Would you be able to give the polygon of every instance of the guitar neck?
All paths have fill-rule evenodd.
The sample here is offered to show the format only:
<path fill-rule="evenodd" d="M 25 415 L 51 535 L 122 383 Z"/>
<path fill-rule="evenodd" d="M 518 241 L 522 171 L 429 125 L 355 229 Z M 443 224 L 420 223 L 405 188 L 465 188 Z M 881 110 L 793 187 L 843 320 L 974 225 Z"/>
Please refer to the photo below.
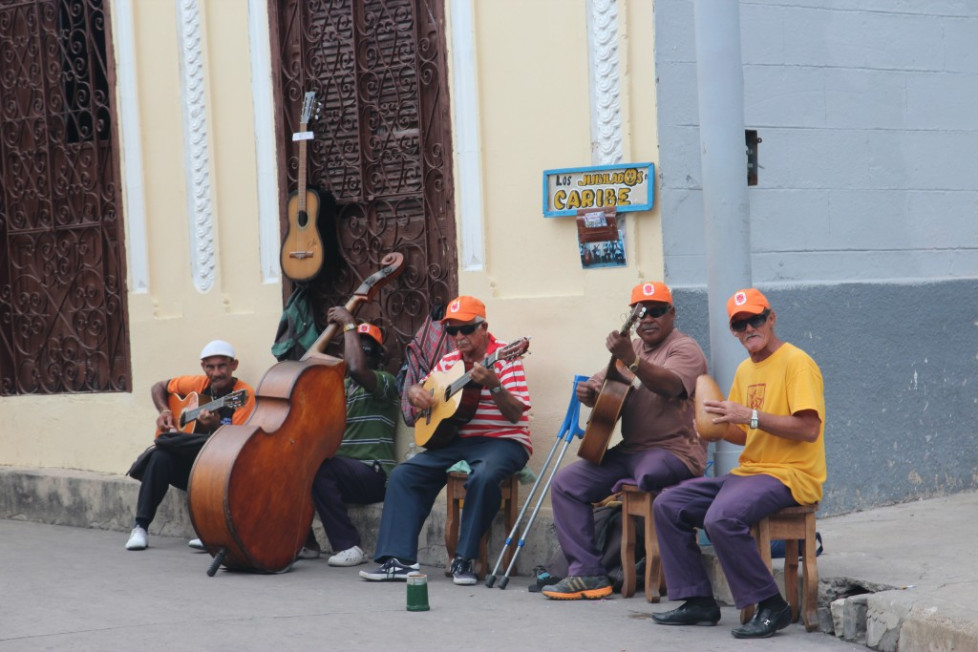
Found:
<path fill-rule="evenodd" d="M 460 391 L 471 382 L 471 370 L 466 372 L 458 379 L 449 385 L 446 394 L 446 398 L 452 396 Z M 490 367 L 498 361 L 499 357 L 499 353 L 498 351 L 493 354 L 486 357 L 481 363 L 483 367 Z"/>
<path fill-rule="evenodd" d="M 228 396 L 225 396 L 198 407 L 184 410 L 180 415 L 180 425 L 183 426 L 192 421 L 196 420 L 200 413 L 206 410 L 209 411 L 213 411 L 222 408 L 228 400 Z"/>
<path fill-rule="evenodd" d="M 297 194 L 298 210 L 300 214 L 306 212 L 306 195 L 307 155 L 307 141 L 303 139 L 299 141 L 298 164 L 298 189 Z M 305 132 L 308 126 L 304 123 L 300 127 L 300 132 Z"/>

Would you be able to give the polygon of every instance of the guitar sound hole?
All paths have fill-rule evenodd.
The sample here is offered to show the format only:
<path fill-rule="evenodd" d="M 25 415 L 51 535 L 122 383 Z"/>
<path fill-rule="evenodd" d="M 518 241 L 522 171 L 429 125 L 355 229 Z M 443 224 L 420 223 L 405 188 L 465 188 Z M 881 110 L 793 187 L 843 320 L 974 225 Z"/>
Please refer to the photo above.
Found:
<path fill-rule="evenodd" d="M 299 227 L 303 228 L 307 225 L 308 221 L 308 215 L 306 211 L 299 211 L 297 217 L 297 223 Z"/>

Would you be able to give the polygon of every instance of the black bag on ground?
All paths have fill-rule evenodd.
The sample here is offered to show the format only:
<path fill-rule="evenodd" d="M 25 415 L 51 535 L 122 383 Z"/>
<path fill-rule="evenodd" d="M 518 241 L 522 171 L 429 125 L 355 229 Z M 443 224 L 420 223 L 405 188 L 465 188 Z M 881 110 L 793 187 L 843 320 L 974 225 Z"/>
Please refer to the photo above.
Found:
<path fill-rule="evenodd" d="M 602 551 L 601 558 L 603 565 L 616 593 L 620 593 L 624 578 L 621 557 L 622 529 L 622 511 L 620 502 L 607 504 L 594 508 L 595 536 L 597 548 Z M 535 570 L 537 585 L 531 585 L 530 590 L 536 592 L 546 585 L 555 583 L 568 575 L 568 561 L 559 547 L 551 556 L 546 565 Z M 644 533 L 641 528 L 636 528 L 636 590 L 644 590 L 644 568 L 645 562 Z"/>

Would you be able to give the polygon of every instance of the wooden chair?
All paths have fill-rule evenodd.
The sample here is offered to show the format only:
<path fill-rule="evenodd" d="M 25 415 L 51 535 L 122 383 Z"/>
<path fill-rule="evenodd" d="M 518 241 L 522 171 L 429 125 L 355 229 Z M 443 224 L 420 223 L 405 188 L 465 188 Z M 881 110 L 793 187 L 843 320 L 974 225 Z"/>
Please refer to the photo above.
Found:
<path fill-rule="evenodd" d="M 784 580 L 786 599 L 791 606 L 793 623 L 801 615 L 806 631 L 812 631 L 818 627 L 816 611 L 817 607 L 818 577 L 816 550 L 816 525 L 815 514 L 818 508 L 817 504 L 785 508 L 757 523 L 752 529 L 760 553 L 768 568 L 772 569 L 771 540 L 785 540 Z M 798 541 L 804 542 L 801 557 L 803 569 L 803 612 L 799 607 L 798 575 L 799 555 Z M 741 610 L 741 622 L 746 623 L 754 614 L 754 605 Z"/>
<path fill-rule="evenodd" d="M 448 474 L 447 491 L 447 508 L 445 526 L 445 542 L 448 555 L 445 574 L 450 575 L 450 567 L 456 551 L 459 536 L 460 522 L 460 514 L 466 493 L 465 485 L 469 474 L 463 472 L 453 471 Z M 519 483 L 516 474 L 501 482 L 502 500 L 501 508 L 504 513 L 504 519 L 508 535 L 515 525 L 518 513 Z M 473 566 L 480 580 L 484 579 L 488 568 L 488 556 L 487 541 L 490 533 L 488 531 L 482 538 L 480 544 L 479 557 Z M 509 565 L 515 552 L 517 543 L 515 537 L 506 550 L 504 557 L 505 568 Z"/>
<path fill-rule="evenodd" d="M 653 501 L 657 494 L 643 491 L 635 485 L 625 484 L 622 488 L 622 532 L 621 555 L 623 574 L 623 582 L 621 592 L 622 597 L 632 597 L 636 590 L 635 549 L 636 541 L 636 532 L 635 519 L 644 519 L 645 559 L 645 594 L 648 602 L 659 602 L 660 596 L 665 594 L 665 585 L 652 511 Z"/>

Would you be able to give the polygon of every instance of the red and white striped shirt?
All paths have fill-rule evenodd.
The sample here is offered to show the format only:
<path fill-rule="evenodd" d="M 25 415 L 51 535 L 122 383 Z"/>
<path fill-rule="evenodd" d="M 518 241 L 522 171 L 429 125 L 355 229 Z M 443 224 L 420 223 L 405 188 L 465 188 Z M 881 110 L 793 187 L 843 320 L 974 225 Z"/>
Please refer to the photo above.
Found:
<path fill-rule="evenodd" d="M 488 388 L 483 385 L 473 418 L 459 429 L 459 437 L 481 436 L 514 439 L 526 447 L 529 453 L 533 453 L 530 440 L 528 412 L 531 406 L 522 360 L 518 358 L 509 361 L 502 360 L 495 362 L 493 368 L 503 387 L 524 405 L 524 410 L 518 422 L 514 424 L 505 418 L 496 405 Z M 432 371 L 446 372 L 462 359 L 461 352 L 455 350 L 443 356 Z M 488 334 L 487 357 L 499 349 L 504 348 L 508 343 L 496 339 L 492 334 Z"/>

